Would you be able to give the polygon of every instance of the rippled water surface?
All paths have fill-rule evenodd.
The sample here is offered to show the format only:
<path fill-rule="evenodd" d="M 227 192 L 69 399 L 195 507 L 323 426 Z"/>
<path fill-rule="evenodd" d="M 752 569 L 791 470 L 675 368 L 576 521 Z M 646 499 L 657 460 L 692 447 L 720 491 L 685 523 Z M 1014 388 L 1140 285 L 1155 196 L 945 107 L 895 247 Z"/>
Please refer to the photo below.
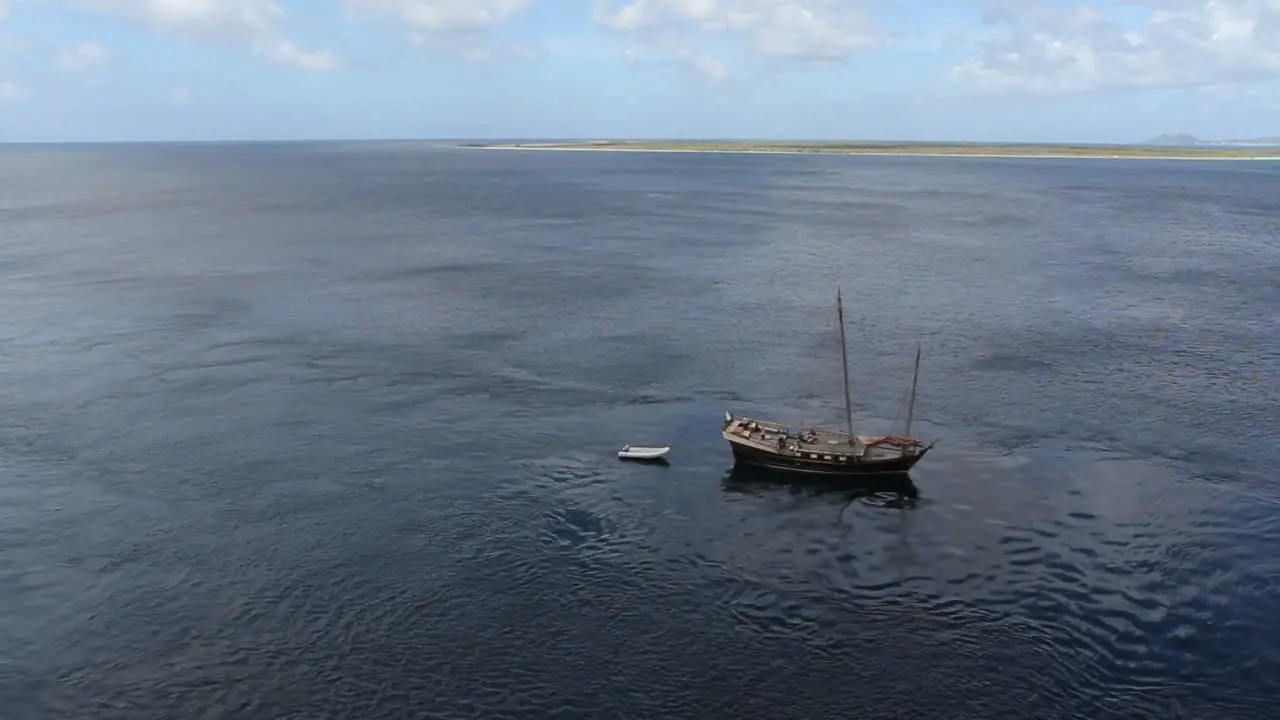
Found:
<path fill-rule="evenodd" d="M 1280 699 L 1280 515 L 1277 510 L 1280 325 L 1280 168 L 1269 163 L 891 158 L 480 151 L 405 144 L 6 148 L 0 162 L 0 717 L 22 719 L 531 717 L 846 718 L 1272 718 Z M 833 300 L 837 284 L 846 296 L 857 429 L 885 433 L 899 419 L 916 341 L 925 349 L 915 433 L 941 441 L 905 487 L 799 487 L 735 472 L 717 427 L 724 408 L 806 424 L 843 422 Z M 672 444 L 669 467 L 621 464 L 612 454 L 624 443 Z"/>

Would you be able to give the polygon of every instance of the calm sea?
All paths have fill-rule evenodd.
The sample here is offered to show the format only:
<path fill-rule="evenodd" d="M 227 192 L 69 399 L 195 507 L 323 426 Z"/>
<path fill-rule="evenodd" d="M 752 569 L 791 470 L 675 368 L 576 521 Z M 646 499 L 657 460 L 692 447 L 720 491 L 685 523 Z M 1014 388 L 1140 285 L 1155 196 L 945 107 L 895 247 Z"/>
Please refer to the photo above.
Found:
<path fill-rule="evenodd" d="M 410 143 L 4 147 L 0 174 L 0 717 L 25 719 L 378 718 L 1272 718 L 1280 699 L 1280 441 L 1280 163 L 485 151 Z M 901 430 L 915 344 L 925 348 L 914 433 L 941 441 L 895 498 L 867 488 L 790 486 L 735 472 L 718 424 L 724 409 L 813 425 L 844 421 L 833 296 L 844 292 L 857 431 Z M 669 467 L 624 465 L 613 454 L 623 443 L 672 445 Z"/>

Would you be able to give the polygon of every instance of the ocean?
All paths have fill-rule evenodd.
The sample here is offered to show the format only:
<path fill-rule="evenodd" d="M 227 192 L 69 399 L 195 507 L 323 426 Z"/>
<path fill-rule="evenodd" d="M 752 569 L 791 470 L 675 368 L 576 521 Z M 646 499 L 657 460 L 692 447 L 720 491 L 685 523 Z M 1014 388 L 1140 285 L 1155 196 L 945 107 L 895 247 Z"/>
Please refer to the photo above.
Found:
<path fill-rule="evenodd" d="M 386 718 L 1271 718 L 1280 699 L 1280 441 L 1280 163 L 1248 162 L 509 151 L 374 143 L 9 146 L 0 151 L 0 710 L 3 719 Z M 844 423 L 834 299 L 844 294 L 855 429 L 865 435 L 901 431 L 914 351 L 924 348 L 913 433 L 939 443 L 902 487 L 786 483 L 735 470 L 718 425 L 725 410 L 805 425 Z M 671 445 L 669 466 L 626 464 L 614 454 L 624 443 Z"/>

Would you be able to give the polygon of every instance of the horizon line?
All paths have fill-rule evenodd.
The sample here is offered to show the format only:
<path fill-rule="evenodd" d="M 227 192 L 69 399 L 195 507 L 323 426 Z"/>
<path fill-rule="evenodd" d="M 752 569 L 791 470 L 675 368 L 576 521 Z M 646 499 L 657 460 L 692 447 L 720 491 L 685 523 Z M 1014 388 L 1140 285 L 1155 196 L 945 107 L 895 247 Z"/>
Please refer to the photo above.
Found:
<path fill-rule="evenodd" d="M 363 137 L 319 136 L 315 137 L 281 138 L 146 139 L 52 140 L 0 140 L 0 146 L 43 145 L 100 145 L 181 144 L 185 145 L 244 144 L 358 143 L 395 142 L 450 143 L 688 143 L 748 143 L 771 144 L 804 143 L 819 144 L 894 144 L 959 146 L 964 145 L 997 146 L 1002 145 L 1025 146 L 1100 147 L 1178 147 L 1169 145 L 1153 145 L 1148 141 L 1130 141 L 1102 142 L 1051 140 L 959 140 L 919 139 L 829 138 L 798 137 L 792 138 L 725 137 L 648 137 L 602 136 L 563 137 L 503 136 L 451 137 Z M 1218 143 L 1244 142 L 1227 140 L 1205 141 L 1199 142 Z"/>

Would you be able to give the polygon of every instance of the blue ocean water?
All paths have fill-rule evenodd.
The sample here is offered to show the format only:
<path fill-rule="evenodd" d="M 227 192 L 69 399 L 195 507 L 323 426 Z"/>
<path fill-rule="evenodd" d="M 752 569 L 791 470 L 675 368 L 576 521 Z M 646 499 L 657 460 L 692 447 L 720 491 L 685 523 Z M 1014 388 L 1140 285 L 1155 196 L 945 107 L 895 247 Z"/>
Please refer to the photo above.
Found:
<path fill-rule="evenodd" d="M 1280 416 L 1280 163 L 498 151 L 401 142 L 194 145 L 7 146 L 0 155 L 0 712 L 7 718 L 767 717 L 772 718 L 1268 718 L 1280 700 L 1278 420 Z M 912 475 L 914 500 L 878 503 L 862 489 L 790 486 L 735 474 L 718 426 L 723 409 L 811 425 L 844 421 L 833 294 L 844 293 L 857 430 L 871 434 L 900 427 L 916 342 L 925 348 L 914 433 L 941 442 Z M 670 467 L 623 465 L 613 454 L 624 443 L 671 444 Z"/>

